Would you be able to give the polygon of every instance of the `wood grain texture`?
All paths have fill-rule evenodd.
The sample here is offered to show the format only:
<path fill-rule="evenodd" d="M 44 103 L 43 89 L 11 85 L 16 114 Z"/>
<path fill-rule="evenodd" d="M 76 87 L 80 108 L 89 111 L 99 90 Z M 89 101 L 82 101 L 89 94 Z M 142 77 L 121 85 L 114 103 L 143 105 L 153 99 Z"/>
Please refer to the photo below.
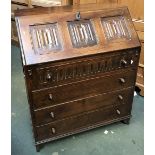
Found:
<path fill-rule="evenodd" d="M 129 13 L 126 7 L 118 7 L 107 8 L 100 5 L 91 5 L 74 6 L 34 9 L 16 12 L 16 20 L 19 39 L 21 47 L 21 54 L 23 62 L 23 68 L 29 105 L 36 148 L 38 152 L 41 145 L 47 142 L 77 133 L 85 131 L 101 126 L 122 120 L 128 124 L 131 115 L 132 103 L 135 84 L 141 48 L 140 43 Z M 62 46 L 58 51 L 54 51 L 53 46 L 58 45 L 58 41 Z M 68 22 L 78 25 L 69 28 Z M 53 30 L 51 25 L 56 24 L 58 28 Z M 109 35 L 114 37 L 107 39 L 105 31 Z M 128 31 L 130 31 L 131 36 L 127 37 Z M 102 22 L 108 20 L 105 26 Z M 88 20 L 91 24 L 86 24 Z M 95 40 L 95 44 L 90 43 Z M 37 47 L 39 52 L 34 49 Z M 75 45 L 73 45 L 73 40 Z"/>
<path fill-rule="evenodd" d="M 14 35 L 14 31 L 17 31 L 16 28 L 17 30 L 16 26 L 13 26 L 12 25 L 14 25 L 14 19 L 15 21 L 14 17 L 15 19 L 14 15 L 15 17 L 14 13 L 16 10 L 23 9 L 21 10 L 35 7 L 39 7 L 48 6 L 48 8 L 51 4 L 51 6 L 55 6 L 56 4 L 63 5 L 67 5 L 71 4 L 71 1 L 69 0 L 52 1 L 54 2 L 50 4 L 46 4 L 48 3 L 44 1 L 44 3 L 42 0 L 42 4 L 41 2 L 40 4 L 38 0 L 34 2 L 33 0 L 11 0 L 11 30 L 12 31 L 11 36 L 11 43 L 14 45 L 19 46 L 19 42 L 18 37 L 15 33 Z"/>
<path fill-rule="evenodd" d="M 135 69 L 138 63 L 139 58 L 139 54 L 138 49 L 134 49 L 136 50 L 131 50 L 112 52 L 108 54 L 108 53 L 87 57 L 79 58 L 71 60 L 63 61 L 63 63 L 61 62 L 56 62 L 49 65 L 48 63 L 44 64 L 45 65 L 38 66 L 34 65 L 25 69 L 25 71 L 28 75 L 31 70 L 31 75 L 29 76 L 29 80 L 32 85 L 31 86 L 32 90 L 40 89 L 46 87 L 51 87 L 68 83 L 69 82 L 74 82 L 88 78 L 97 76 L 101 76 L 105 74 L 126 68 L 131 68 Z M 123 64 L 122 60 L 126 62 L 126 64 Z M 38 77 L 37 79 L 35 78 Z"/>
<path fill-rule="evenodd" d="M 47 123 L 57 121 L 55 120 L 63 119 L 69 116 L 73 116 L 78 114 L 81 113 L 95 109 L 96 109 L 113 105 L 115 106 L 117 105 L 130 104 L 132 103 L 133 89 L 135 88 L 131 87 L 130 88 L 124 89 L 120 91 L 111 92 L 109 93 L 99 94 L 85 98 L 81 99 L 78 98 L 78 100 L 66 102 L 67 103 L 62 103 L 56 106 L 50 105 L 49 103 L 49 107 L 43 107 L 45 108 L 35 110 L 35 121 L 37 126 L 39 125 L 43 125 Z M 53 102 L 55 101 L 50 101 Z"/>
<path fill-rule="evenodd" d="M 139 24 L 135 25 L 137 30 L 137 33 L 141 42 L 141 50 L 139 64 L 137 76 L 136 85 L 137 86 L 139 87 L 141 91 L 140 90 L 140 95 L 143 96 L 144 96 L 144 23 L 140 23 L 142 24 L 137 25 Z"/>
<path fill-rule="evenodd" d="M 129 10 L 131 13 L 132 18 L 134 18 L 144 20 L 144 0 L 135 0 L 137 1 L 133 0 L 118 0 L 118 4 L 120 4 L 128 6 Z"/>
<path fill-rule="evenodd" d="M 127 72 L 115 74 L 112 74 L 112 76 L 107 75 L 107 76 L 100 77 L 86 80 L 77 82 L 74 84 L 72 83 L 67 85 L 63 85 L 55 88 L 52 88 L 40 91 L 36 91 L 32 93 L 34 105 L 39 107 L 40 106 L 46 105 L 57 104 L 61 103 L 75 100 L 98 94 L 100 94 L 114 90 L 130 87 L 128 86 L 134 86 L 135 75 L 135 71 L 129 71 Z M 52 100 L 49 100 L 49 94 L 52 94 L 53 97 Z M 123 83 L 121 82 L 121 78 L 125 80 L 125 82 Z M 92 87 L 96 86 L 95 87 L 95 88 Z"/>
<path fill-rule="evenodd" d="M 139 41 L 137 38 L 137 34 L 134 30 L 133 24 L 130 22 L 131 20 L 130 16 L 127 9 L 125 7 L 123 8 L 118 9 L 118 11 L 112 9 L 108 12 L 107 9 L 103 10 L 91 11 L 87 12 L 81 11 L 81 14 L 82 18 L 92 18 L 92 22 L 94 25 L 94 27 L 96 27 L 94 21 L 93 23 L 93 19 L 100 18 L 98 17 L 122 15 L 126 17 L 127 19 L 126 21 L 131 31 L 132 38 L 124 42 L 124 39 L 119 39 L 116 41 L 110 43 L 106 42 L 106 44 L 102 45 L 102 42 L 105 40 L 98 41 L 98 44 L 94 46 L 86 48 L 74 48 L 71 43 L 67 44 L 66 45 L 65 40 L 70 40 L 70 36 L 68 34 L 68 30 L 67 25 L 63 25 L 63 32 L 59 27 L 60 35 L 62 36 L 64 44 L 62 50 L 60 50 L 56 52 L 51 52 L 47 54 L 40 55 L 36 55 L 34 51 L 32 42 L 30 38 L 31 38 L 30 30 L 29 29 L 29 25 L 32 25 L 36 23 L 42 24 L 45 23 L 58 23 L 58 25 L 60 25 L 65 21 L 74 21 L 76 16 L 75 10 L 76 11 L 78 9 L 72 10 L 68 9 L 68 11 L 66 7 L 59 7 L 62 9 L 57 9 L 53 10 L 53 8 L 48 14 L 44 14 L 45 9 L 39 11 L 39 13 L 43 12 L 43 18 L 41 18 L 38 14 L 38 10 L 34 9 L 31 13 L 31 9 L 29 10 L 30 12 L 26 14 L 33 13 L 30 15 L 24 16 L 22 18 L 16 17 L 17 25 L 19 28 L 20 37 L 21 37 L 23 50 L 22 51 L 25 58 L 26 64 L 29 65 L 37 63 L 41 63 L 49 61 L 54 61 L 64 59 L 74 58 L 76 57 L 89 55 L 95 53 L 96 50 L 98 53 L 111 51 L 128 48 L 133 48 L 137 46 L 140 46 Z M 96 37 L 97 36 L 99 36 L 104 35 L 104 31 L 100 34 L 97 33 L 99 31 L 96 31 Z M 20 14 L 24 12 L 17 11 L 17 16 L 22 15 Z M 61 11 L 64 11 L 62 15 Z"/>
<path fill-rule="evenodd" d="M 140 58 L 140 62 L 139 66 L 141 67 L 143 66 L 144 68 L 144 0 L 135 0 L 137 1 L 131 0 L 118 0 L 118 4 L 129 6 L 128 7 L 131 14 L 133 22 L 134 20 L 134 25 L 136 29 L 140 40 L 142 45 L 141 55 Z M 136 76 L 138 76 L 137 80 L 137 84 L 136 85 L 140 88 L 142 93 L 141 92 L 142 96 L 144 96 L 144 83 L 141 82 L 145 80 L 144 79 L 139 83 L 139 75 Z"/>
<path fill-rule="evenodd" d="M 77 5 L 86 4 L 107 4 L 105 3 L 110 4 L 117 4 L 117 0 L 73 0 L 73 5 Z"/>
<path fill-rule="evenodd" d="M 38 138 L 37 136 L 38 141 L 48 138 L 53 137 L 66 133 L 82 129 L 83 128 L 85 128 L 91 125 L 92 124 L 98 124 L 101 122 L 110 120 L 123 117 L 124 116 L 129 116 L 131 111 L 131 105 L 129 104 L 125 106 L 118 106 L 105 108 L 101 108 L 96 110 L 87 112 L 80 115 L 63 120 L 58 121 L 54 123 L 51 123 L 45 126 L 37 127 Z M 120 112 L 120 114 L 117 113 L 118 109 Z"/>

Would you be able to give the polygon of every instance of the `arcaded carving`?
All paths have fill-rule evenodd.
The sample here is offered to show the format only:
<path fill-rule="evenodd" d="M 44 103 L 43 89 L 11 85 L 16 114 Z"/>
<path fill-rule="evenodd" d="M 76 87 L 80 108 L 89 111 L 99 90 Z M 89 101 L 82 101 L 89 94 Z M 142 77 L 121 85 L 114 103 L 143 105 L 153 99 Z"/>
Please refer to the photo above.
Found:
<path fill-rule="evenodd" d="M 92 24 L 90 20 L 81 20 L 79 21 L 74 21 L 68 22 L 68 27 L 73 47 L 77 48 L 84 47 L 92 46 L 97 44 L 97 42 L 94 30 Z"/>
<path fill-rule="evenodd" d="M 128 27 L 127 19 L 125 17 L 121 16 L 116 16 L 114 17 L 109 17 L 101 18 L 102 24 L 104 30 L 105 36 L 107 40 L 113 40 L 121 38 L 131 39 L 131 33 Z"/>
<path fill-rule="evenodd" d="M 36 25 L 30 26 L 30 32 L 31 34 L 33 47 L 36 54 L 42 54 L 58 50 L 61 50 L 62 47 L 59 34 L 58 29 L 58 27 L 56 23 L 54 23 L 52 24 Z"/>

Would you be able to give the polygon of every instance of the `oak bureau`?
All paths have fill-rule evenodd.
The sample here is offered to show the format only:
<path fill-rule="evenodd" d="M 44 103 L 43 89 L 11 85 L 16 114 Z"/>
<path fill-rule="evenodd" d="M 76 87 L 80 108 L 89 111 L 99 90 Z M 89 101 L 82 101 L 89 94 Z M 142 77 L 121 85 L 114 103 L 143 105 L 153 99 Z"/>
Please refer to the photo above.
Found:
<path fill-rule="evenodd" d="M 21 54 L 23 65 L 28 99 L 31 115 L 36 148 L 38 152 L 42 144 L 67 136 L 119 121 L 123 121 L 125 123 L 129 123 L 131 113 L 134 90 L 141 46 L 135 30 L 127 7 L 108 6 L 96 5 L 83 5 L 79 6 L 68 6 L 62 7 L 40 8 L 16 11 L 16 22 L 21 49 Z"/>

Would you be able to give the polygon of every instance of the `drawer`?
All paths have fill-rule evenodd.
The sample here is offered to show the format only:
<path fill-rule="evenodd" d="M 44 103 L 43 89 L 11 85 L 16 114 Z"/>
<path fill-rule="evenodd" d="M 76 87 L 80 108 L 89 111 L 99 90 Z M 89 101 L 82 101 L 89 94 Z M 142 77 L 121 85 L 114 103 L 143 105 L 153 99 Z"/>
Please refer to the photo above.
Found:
<path fill-rule="evenodd" d="M 105 53 L 103 56 L 102 54 L 90 57 L 84 58 L 80 58 L 73 60 L 69 60 L 62 62 L 43 64 L 36 66 L 32 66 L 26 69 L 26 72 L 31 85 L 31 89 L 34 90 L 46 88 L 60 85 L 75 82 L 86 79 L 87 78 L 91 78 L 99 76 L 103 76 L 106 73 L 108 73 L 122 69 L 131 68 L 136 68 L 138 64 L 139 56 L 139 52 L 135 50 L 124 50 L 124 51 L 112 53 Z"/>
<path fill-rule="evenodd" d="M 109 108 L 105 108 L 93 111 L 90 111 L 81 115 L 75 116 L 76 117 L 71 117 L 67 119 L 61 120 L 44 126 L 36 127 L 37 137 L 37 141 L 44 140 L 48 138 L 53 138 L 53 139 L 57 136 L 63 135 L 63 134 L 67 135 L 67 133 L 70 133 L 82 130 L 89 127 L 90 128 L 91 126 L 103 123 L 103 124 L 107 122 L 108 121 L 112 121 L 115 119 L 121 118 L 127 116 L 129 116 L 131 111 L 131 105 L 128 105 L 124 106 L 120 105 L 120 106 L 111 107 Z"/>
<path fill-rule="evenodd" d="M 39 110 L 34 111 L 35 121 L 36 125 L 46 124 L 47 123 L 58 120 L 59 119 L 63 119 L 66 117 L 74 115 L 88 111 L 112 105 L 129 104 L 131 104 L 133 99 L 133 97 L 134 87 L 126 89 L 119 91 L 113 92 L 105 94 L 101 94 L 83 99 L 78 100 L 71 102 L 69 102 L 64 104 L 60 104 L 56 106 Z"/>
<path fill-rule="evenodd" d="M 56 105 L 62 103 L 73 101 L 75 100 L 84 98 L 112 91 L 118 90 L 129 87 L 134 86 L 136 74 L 135 70 L 127 70 L 126 72 L 122 72 L 113 74 L 112 75 L 108 75 L 101 77 L 94 78 L 79 82 L 66 85 L 63 85 L 58 87 L 54 87 L 52 88 L 39 91 L 33 91 L 32 93 L 33 105 L 34 109 L 43 107 L 48 106 Z"/>

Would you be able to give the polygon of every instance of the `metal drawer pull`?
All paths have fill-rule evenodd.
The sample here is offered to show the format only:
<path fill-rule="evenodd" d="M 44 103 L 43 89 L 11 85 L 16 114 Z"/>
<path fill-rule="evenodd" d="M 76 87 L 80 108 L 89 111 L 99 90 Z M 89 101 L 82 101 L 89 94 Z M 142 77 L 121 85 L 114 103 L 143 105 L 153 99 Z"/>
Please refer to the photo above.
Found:
<path fill-rule="evenodd" d="M 134 62 L 131 58 L 131 64 L 135 63 Z"/>
<path fill-rule="evenodd" d="M 122 95 L 118 95 L 118 98 L 121 100 L 123 100 L 123 96 Z"/>
<path fill-rule="evenodd" d="M 136 51 L 136 56 L 140 55 L 139 54 L 139 51 Z"/>
<path fill-rule="evenodd" d="M 119 79 L 121 83 L 125 83 L 125 79 L 123 78 L 121 78 Z"/>
<path fill-rule="evenodd" d="M 127 66 L 127 61 L 123 59 L 121 60 L 121 64 L 125 66 L 126 64 Z"/>
<path fill-rule="evenodd" d="M 49 99 L 52 100 L 53 99 L 53 95 L 51 94 L 49 94 Z"/>
<path fill-rule="evenodd" d="M 57 133 L 56 132 L 55 128 L 53 128 L 51 129 L 53 134 Z"/>
<path fill-rule="evenodd" d="M 116 111 L 119 116 L 121 113 L 118 109 L 117 109 Z"/>
<path fill-rule="evenodd" d="M 54 113 L 52 111 L 50 114 L 53 119 L 54 117 Z"/>
<path fill-rule="evenodd" d="M 46 78 L 47 80 L 51 80 L 52 77 L 51 74 L 48 73 Z"/>

